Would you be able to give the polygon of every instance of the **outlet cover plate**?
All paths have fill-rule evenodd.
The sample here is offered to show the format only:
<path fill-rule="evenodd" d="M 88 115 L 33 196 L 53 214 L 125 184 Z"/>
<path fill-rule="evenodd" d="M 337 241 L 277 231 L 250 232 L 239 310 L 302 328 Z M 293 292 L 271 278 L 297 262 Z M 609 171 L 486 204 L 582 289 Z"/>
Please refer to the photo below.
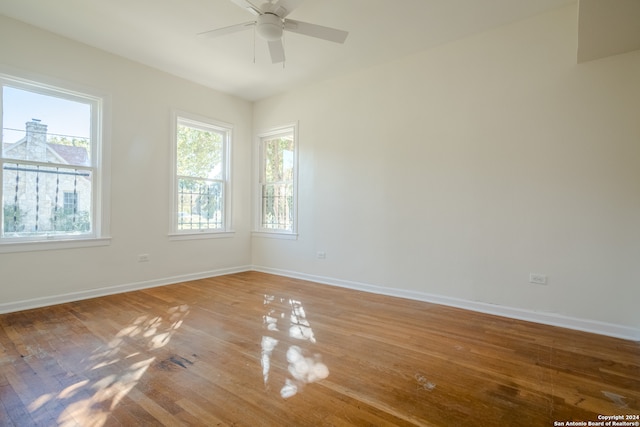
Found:
<path fill-rule="evenodd" d="M 543 274 L 531 273 L 530 272 L 529 281 L 530 283 L 535 284 L 546 285 L 547 283 L 547 276 Z"/>

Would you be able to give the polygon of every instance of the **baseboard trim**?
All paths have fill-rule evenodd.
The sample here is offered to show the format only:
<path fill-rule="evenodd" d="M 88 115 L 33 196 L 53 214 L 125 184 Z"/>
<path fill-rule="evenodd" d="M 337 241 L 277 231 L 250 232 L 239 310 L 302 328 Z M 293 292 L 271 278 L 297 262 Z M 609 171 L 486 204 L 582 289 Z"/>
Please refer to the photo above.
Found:
<path fill-rule="evenodd" d="M 315 282 L 345 288 L 385 295 L 421 301 L 464 309 L 482 313 L 559 327 L 634 341 L 640 341 L 640 329 L 632 328 L 627 326 L 566 316 L 555 313 L 541 312 L 461 299 L 426 293 L 378 286 L 359 282 L 338 279 L 285 270 L 253 265 L 251 269 L 256 271 Z"/>
<path fill-rule="evenodd" d="M 83 291 L 62 294 L 13 302 L 0 304 L 0 314 L 20 311 L 65 303 L 105 296 L 162 286 L 230 274 L 243 272 L 251 270 L 251 266 L 236 267 L 212 270 L 198 273 L 188 274 L 125 284 L 99 288 Z"/>
<path fill-rule="evenodd" d="M 627 326 L 585 319 L 575 318 L 554 313 L 540 312 L 461 299 L 420 292 L 384 287 L 358 282 L 285 270 L 253 265 L 248 265 L 201 272 L 94 289 L 0 304 L 0 314 L 20 311 L 76 301 L 179 283 L 189 281 L 249 271 L 256 271 L 304 280 L 334 286 L 377 294 L 416 300 L 510 318 L 597 334 L 634 341 L 640 341 L 640 329 L 632 328 Z"/>

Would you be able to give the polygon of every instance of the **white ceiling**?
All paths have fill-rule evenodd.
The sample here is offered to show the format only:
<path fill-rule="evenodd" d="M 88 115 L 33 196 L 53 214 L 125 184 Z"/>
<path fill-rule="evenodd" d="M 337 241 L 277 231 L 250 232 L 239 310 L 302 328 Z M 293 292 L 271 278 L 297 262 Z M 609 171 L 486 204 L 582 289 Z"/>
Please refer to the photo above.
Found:
<path fill-rule="evenodd" d="M 249 100 L 257 100 L 307 84 L 387 61 L 569 4 L 576 0 L 307 0 L 290 14 L 289 18 L 350 31 L 344 46 L 292 33 L 285 33 L 286 64 L 271 64 L 266 43 L 258 38 L 255 44 L 255 64 L 253 30 L 245 31 L 211 39 L 195 36 L 200 32 L 252 20 L 254 16 L 228 0 L 0 0 L 0 13 L 61 35 L 236 96 Z"/>
<path fill-rule="evenodd" d="M 610 0 L 605 2 L 601 0 L 580 0 L 579 7 L 579 20 L 577 62 L 583 62 L 632 51 L 640 49 L 640 0 Z"/>

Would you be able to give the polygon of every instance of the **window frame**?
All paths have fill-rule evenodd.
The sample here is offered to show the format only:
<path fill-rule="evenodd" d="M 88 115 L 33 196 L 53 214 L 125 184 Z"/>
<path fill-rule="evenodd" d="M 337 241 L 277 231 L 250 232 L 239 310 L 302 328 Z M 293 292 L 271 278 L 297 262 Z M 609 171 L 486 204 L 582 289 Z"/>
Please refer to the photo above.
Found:
<path fill-rule="evenodd" d="M 256 136 L 256 146 L 255 151 L 256 165 L 254 165 L 254 170 L 256 174 L 254 193 L 255 208 L 254 211 L 254 230 L 252 234 L 259 237 L 269 237 L 274 238 L 296 240 L 298 236 L 298 184 L 299 162 L 299 152 L 298 121 L 280 126 L 274 127 L 259 133 Z M 292 199 L 292 226 L 291 230 L 278 229 L 263 227 L 263 205 L 262 196 L 266 178 L 265 163 L 265 142 L 280 135 L 287 135 L 292 134 L 294 151 L 293 156 Z"/>
<path fill-rule="evenodd" d="M 42 95 L 89 104 L 91 111 L 91 127 L 90 166 L 69 165 L 80 169 L 91 171 L 91 231 L 77 234 L 45 234 L 33 236 L 4 237 L 4 229 L 0 230 L 0 253 L 20 252 L 62 249 L 109 245 L 111 238 L 109 234 L 109 183 L 108 168 L 110 156 L 109 145 L 109 134 L 107 130 L 109 96 L 95 89 L 32 73 L 3 68 L 0 71 L 0 128 L 4 128 L 3 105 L 3 92 L 5 86 Z M 3 173 L 4 164 L 13 162 L 14 160 L 4 158 L 4 153 L 0 152 L 0 173 Z M 0 201 L 4 200 L 3 195 L 4 188 L 3 177 L 0 177 Z M 21 160 L 22 162 L 38 164 L 43 162 Z M 0 132 L 0 150 L 4 141 Z M 4 207 L 0 213 L 0 220 L 3 221 Z M 57 166 L 53 162 L 52 167 Z"/>
<path fill-rule="evenodd" d="M 232 196 L 231 165 L 233 138 L 233 125 L 219 120 L 180 110 L 172 110 L 171 116 L 171 176 L 170 213 L 169 236 L 170 240 L 184 240 L 229 237 L 236 233 L 232 228 Z M 178 156 L 177 149 L 178 128 L 181 124 L 206 131 L 214 131 L 223 134 L 222 154 L 222 176 L 221 180 L 223 188 L 222 228 L 205 228 L 182 230 L 178 229 L 178 222 L 179 214 L 178 209 L 179 199 L 177 166 Z"/>

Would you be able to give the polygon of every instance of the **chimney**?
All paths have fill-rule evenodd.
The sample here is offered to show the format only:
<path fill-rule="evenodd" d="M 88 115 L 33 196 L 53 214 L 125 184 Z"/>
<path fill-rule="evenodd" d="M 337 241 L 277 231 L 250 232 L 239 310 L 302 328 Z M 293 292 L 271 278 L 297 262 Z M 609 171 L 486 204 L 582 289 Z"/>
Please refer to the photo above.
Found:
<path fill-rule="evenodd" d="M 34 144 L 42 144 L 46 143 L 47 125 L 41 123 L 41 120 L 37 119 L 32 119 L 31 121 L 26 123 L 26 132 L 27 144 L 33 143 Z"/>
<path fill-rule="evenodd" d="M 41 120 L 33 118 L 30 122 L 26 122 L 25 126 L 26 128 L 26 147 L 28 154 L 28 158 L 32 160 L 42 161 L 46 161 L 46 149 L 47 129 L 47 125 L 41 123 Z"/>

